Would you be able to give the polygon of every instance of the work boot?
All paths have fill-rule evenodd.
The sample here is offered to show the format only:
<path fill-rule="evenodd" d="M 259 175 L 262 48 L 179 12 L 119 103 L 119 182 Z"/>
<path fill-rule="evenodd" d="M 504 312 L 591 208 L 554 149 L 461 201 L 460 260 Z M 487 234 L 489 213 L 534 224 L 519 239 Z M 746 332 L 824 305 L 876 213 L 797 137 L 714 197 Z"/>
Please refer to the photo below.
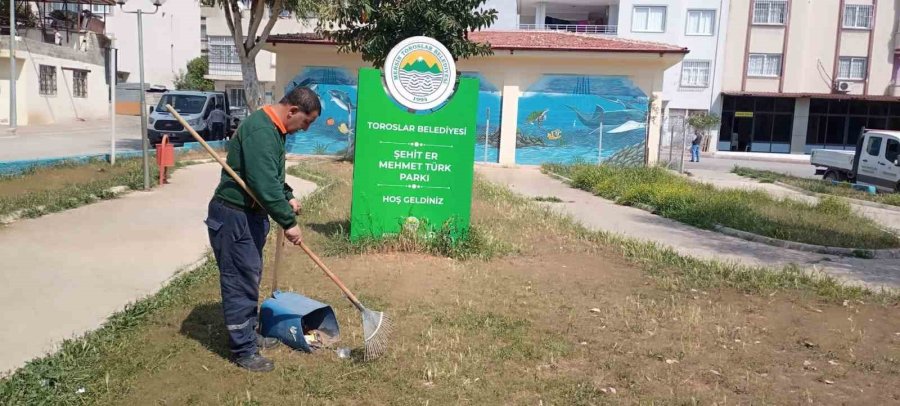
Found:
<path fill-rule="evenodd" d="M 274 370 L 274 362 L 264 357 L 257 353 L 236 358 L 234 361 L 239 367 L 246 369 L 252 372 L 269 372 Z"/>
<path fill-rule="evenodd" d="M 258 348 L 267 349 L 275 348 L 280 345 L 280 341 L 276 338 L 272 337 L 265 337 L 256 332 L 256 336 L 257 344 Z"/>

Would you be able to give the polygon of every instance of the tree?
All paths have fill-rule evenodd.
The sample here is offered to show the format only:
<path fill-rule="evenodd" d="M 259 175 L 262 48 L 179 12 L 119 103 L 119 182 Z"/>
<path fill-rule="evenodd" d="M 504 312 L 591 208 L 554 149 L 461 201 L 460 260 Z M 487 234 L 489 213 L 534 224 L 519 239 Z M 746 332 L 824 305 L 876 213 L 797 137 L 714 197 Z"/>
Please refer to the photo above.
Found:
<path fill-rule="evenodd" d="M 714 114 L 702 113 L 698 114 L 693 114 L 688 117 L 687 122 L 695 131 L 695 133 L 701 135 L 703 138 L 703 151 L 707 151 L 709 143 L 709 131 L 720 124 L 720 117 Z"/>
<path fill-rule="evenodd" d="M 210 91 L 214 90 L 214 82 L 204 77 L 208 71 L 209 64 L 207 56 L 202 56 L 193 59 L 187 63 L 186 71 L 182 70 L 176 77 L 174 84 L 177 90 L 187 90 Z"/>
<path fill-rule="evenodd" d="M 15 15 L 17 27 L 22 27 L 29 28 L 36 27 L 38 19 L 30 3 L 20 2 L 16 4 L 16 11 Z M 9 14 L 10 0 L 0 0 L 0 25 L 8 27 L 9 25 Z M 16 34 L 21 35 L 21 32 Z"/>
<path fill-rule="evenodd" d="M 201 5 L 222 8 L 224 12 L 226 21 L 231 33 L 240 62 L 247 106 L 251 112 L 256 110 L 262 103 L 263 93 L 259 84 L 255 61 L 256 57 L 266 42 L 272 29 L 282 13 L 289 12 L 298 19 L 306 18 L 318 9 L 317 1 L 313 0 L 201 0 Z M 245 26 L 243 10 L 249 1 L 249 18 Z M 267 9 L 269 17 L 265 22 Z"/>
<path fill-rule="evenodd" d="M 469 41 L 468 32 L 489 27 L 497 18 L 497 11 L 493 9 L 482 10 L 485 0 L 455 0 L 445 1 L 423 0 L 332 0 L 324 5 L 320 12 L 320 22 L 318 30 L 322 35 L 338 43 L 338 51 L 360 53 L 365 61 L 370 62 L 376 67 L 382 66 L 391 48 L 405 38 L 422 35 L 434 38 L 446 46 L 455 59 L 492 55 L 490 44 Z"/>

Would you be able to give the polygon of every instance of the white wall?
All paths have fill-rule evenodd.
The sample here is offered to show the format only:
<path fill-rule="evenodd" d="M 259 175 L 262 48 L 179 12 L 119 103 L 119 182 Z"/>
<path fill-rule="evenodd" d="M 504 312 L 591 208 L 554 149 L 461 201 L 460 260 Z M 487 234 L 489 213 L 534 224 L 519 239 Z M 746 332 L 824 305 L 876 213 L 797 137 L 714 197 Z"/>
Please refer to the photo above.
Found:
<path fill-rule="evenodd" d="M 496 8 L 498 17 L 494 24 L 488 28 L 492 30 L 511 30 L 518 29 L 519 19 L 519 15 L 517 9 L 517 0 L 487 0 L 482 8 L 487 9 Z"/>
<path fill-rule="evenodd" d="M 146 82 L 171 87 L 178 72 L 185 69 L 188 61 L 201 55 L 200 26 L 200 7 L 197 0 L 168 0 L 155 15 L 143 15 L 144 37 L 144 65 Z M 129 72 L 128 82 L 139 83 L 137 15 L 123 13 L 117 6 L 107 18 L 106 32 L 115 36 L 119 50 L 119 70 Z M 129 0 L 125 6 L 126 11 L 142 10 L 152 12 L 154 8 L 151 0 Z"/>
<path fill-rule="evenodd" d="M 679 63 L 666 70 L 663 89 L 663 100 L 668 102 L 668 109 L 709 110 L 721 92 L 721 77 L 724 66 L 726 26 L 721 23 L 727 21 L 729 1 L 725 0 L 673 0 L 662 2 L 655 0 L 622 0 L 619 7 L 618 26 L 618 37 L 666 43 L 689 48 L 690 52 L 683 60 L 703 60 L 711 62 L 710 85 L 701 89 L 681 86 L 682 63 Z M 632 32 L 632 14 L 634 5 L 663 5 L 667 5 L 666 24 L 664 33 Z M 687 13 L 688 9 L 716 9 L 716 22 L 713 36 L 693 36 L 685 35 Z"/>

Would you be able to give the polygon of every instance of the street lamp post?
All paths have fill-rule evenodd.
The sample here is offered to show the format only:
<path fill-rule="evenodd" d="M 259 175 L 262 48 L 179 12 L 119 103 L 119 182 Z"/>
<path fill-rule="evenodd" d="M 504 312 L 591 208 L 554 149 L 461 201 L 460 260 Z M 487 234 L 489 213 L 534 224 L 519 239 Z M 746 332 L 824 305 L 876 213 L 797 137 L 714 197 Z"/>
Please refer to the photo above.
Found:
<path fill-rule="evenodd" d="M 138 31 L 139 65 L 141 120 L 142 144 L 143 174 L 144 176 L 144 190 L 149 190 L 150 186 L 149 165 L 149 142 L 147 130 L 147 110 L 145 92 L 143 38 L 142 15 L 151 15 L 156 13 L 165 0 L 153 0 L 153 5 L 155 8 L 153 12 L 144 12 L 141 8 L 134 11 L 127 11 L 123 8 L 127 0 L 116 0 L 122 12 L 137 15 Z"/>

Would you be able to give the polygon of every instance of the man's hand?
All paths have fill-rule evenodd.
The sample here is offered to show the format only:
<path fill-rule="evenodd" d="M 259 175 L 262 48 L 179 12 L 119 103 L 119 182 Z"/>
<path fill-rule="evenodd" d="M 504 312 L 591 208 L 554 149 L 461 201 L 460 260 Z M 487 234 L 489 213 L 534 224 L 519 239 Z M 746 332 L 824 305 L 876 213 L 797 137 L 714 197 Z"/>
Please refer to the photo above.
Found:
<path fill-rule="evenodd" d="M 284 231 L 285 238 L 294 245 L 299 245 L 301 241 L 301 232 L 299 226 L 295 226 L 291 228 Z"/>
<path fill-rule="evenodd" d="M 299 201 L 295 198 L 289 201 L 290 206 L 291 206 L 294 213 L 296 214 L 300 214 L 301 210 L 301 206 Z"/>

